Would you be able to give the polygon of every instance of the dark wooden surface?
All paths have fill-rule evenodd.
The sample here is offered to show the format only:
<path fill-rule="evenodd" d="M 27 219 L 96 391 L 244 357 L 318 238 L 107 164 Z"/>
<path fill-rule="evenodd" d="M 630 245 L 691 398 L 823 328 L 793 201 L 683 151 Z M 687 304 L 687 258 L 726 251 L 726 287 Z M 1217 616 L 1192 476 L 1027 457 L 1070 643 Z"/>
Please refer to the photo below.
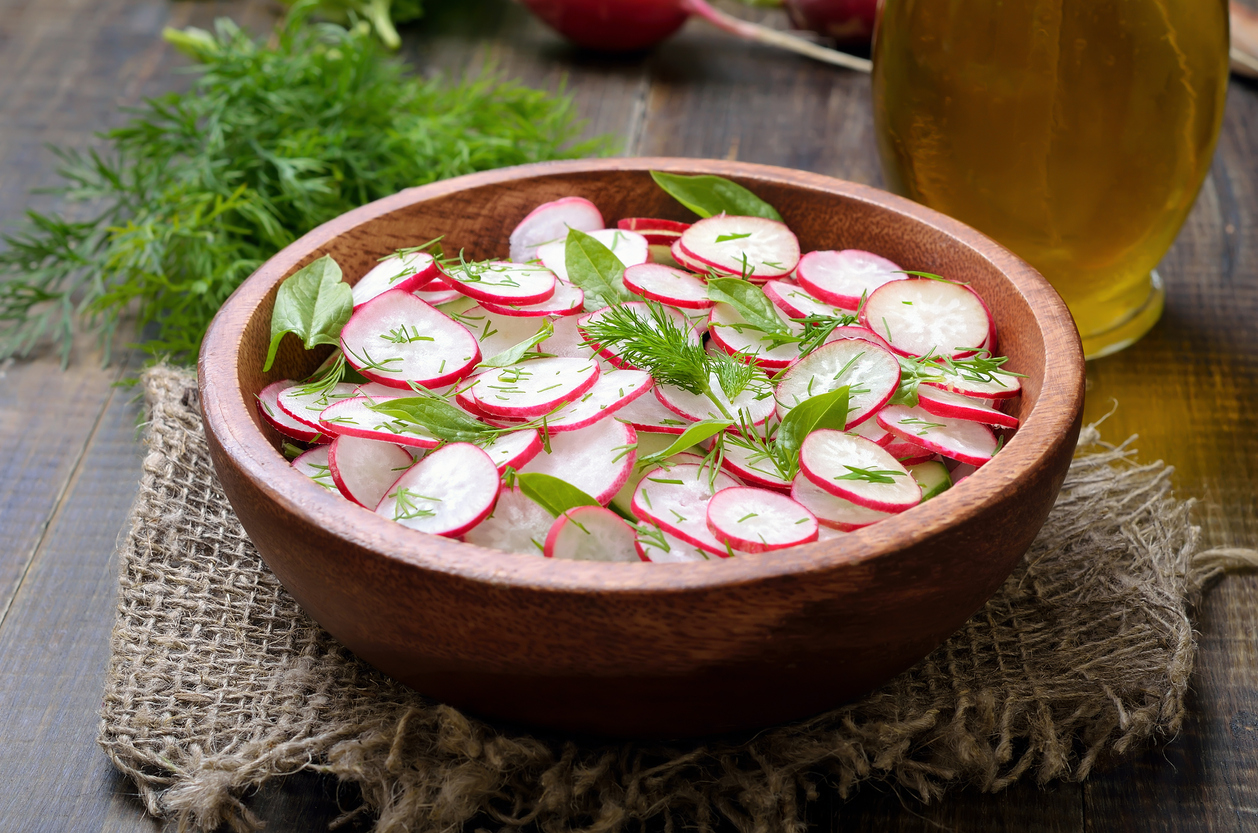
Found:
<path fill-rule="evenodd" d="M 0 365 L 0 665 L 0 831 L 155 831 L 126 780 L 116 775 L 93 741 L 114 593 L 112 552 L 137 481 L 142 452 L 136 433 L 138 410 L 129 390 L 112 386 L 128 366 L 102 368 L 90 342 L 83 342 L 66 374 L 51 353 Z M 487 60 L 533 84 L 554 85 L 565 79 L 594 132 L 614 133 L 627 153 L 728 158 L 790 166 L 877 185 L 880 179 L 872 138 L 867 78 L 733 41 L 695 22 L 649 56 L 609 60 L 570 50 L 505 0 L 466 0 L 407 35 L 406 54 L 425 71 L 459 72 Z M 1151 334 L 1129 351 L 1089 364 L 1088 416 L 1096 418 L 1117 405 L 1104 430 L 1111 439 L 1139 432 L 1142 457 L 1174 463 L 1179 493 L 1200 499 L 1200 519 L 1211 544 L 1254 546 L 1258 541 L 1258 197 L 1258 85 L 1234 80 L 1216 162 L 1184 231 L 1161 267 L 1169 287 L 1167 313 Z M 1084 784 L 1020 785 L 995 796 L 960 789 L 932 806 L 872 785 L 847 802 L 825 799 L 811 810 L 817 828 L 847 831 L 1254 831 L 1258 821 L 1258 576 L 1230 577 L 1214 590 L 1200 615 L 1201 647 L 1190 700 L 1192 715 L 1180 733 L 1096 773 Z M 12 221 L 32 202 L 29 188 L 53 183 L 54 158 L 41 148 L 46 141 L 86 147 L 94 131 L 120 122 L 117 106 L 185 82 L 169 72 L 181 62 L 157 38 L 163 25 L 205 24 L 225 13 L 259 30 L 273 11 L 260 2 L 172 3 L 156 0 L 0 0 L 0 222 Z M 354 795 L 316 777 L 302 774 L 252 799 L 272 831 L 321 830 Z"/>

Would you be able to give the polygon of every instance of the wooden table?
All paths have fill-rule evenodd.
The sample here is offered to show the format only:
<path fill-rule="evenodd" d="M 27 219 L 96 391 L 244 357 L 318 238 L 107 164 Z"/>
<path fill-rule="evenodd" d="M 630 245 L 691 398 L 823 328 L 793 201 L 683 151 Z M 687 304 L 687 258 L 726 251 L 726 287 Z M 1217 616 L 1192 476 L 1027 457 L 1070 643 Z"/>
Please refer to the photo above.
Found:
<path fill-rule="evenodd" d="M 133 391 L 114 385 L 142 363 L 134 352 L 105 370 L 89 339 L 81 342 L 66 373 L 50 350 L 0 368 L 0 659 L 0 830 L 153 831 L 162 826 L 145 816 L 128 781 L 115 774 L 94 741 L 115 591 L 113 550 L 138 481 L 142 453 Z M 738 42 L 695 22 L 650 55 L 610 60 L 574 51 L 505 0 L 464 0 L 407 34 L 406 56 L 425 71 L 458 73 L 487 59 L 534 85 L 568 84 L 593 133 L 614 134 L 627 154 L 731 158 L 800 168 L 879 185 L 866 77 Z M 1199 516 L 1211 545 L 1254 546 L 1258 538 L 1258 185 L 1258 86 L 1234 80 L 1215 164 L 1186 227 L 1160 269 L 1170 287 L 1166 315 L 1138 346 L 1088 365 L 1089 418 L 1118 407 L 1103 429 L 1111 440 L 1139 432 L 1142 457 L 1174 463 L 1179 492 L 1200 499 Z M 822 800 L 811 814 L 821 828 L 840 830 L 1258 831 L 1258 576 L 1231 577 L 1212 593 L 1200 617 L 1201 649 L 1190 702 L 1192 716 L 1182 732 L 1077 784 L 1021 785 L 992 796 L 962 789 L 930 807 L 872 784 L 848 802 Z M 183 62 L 157 37 L 163 26 L 204 25 L 224 13 L 261 32 L 275 11 L 262 2 L 171 3 L 161 0 L 0 0 L 0 223 L 16 220 L 27 205 L 48 207 L 52 198 L 28 198 L 29 188 L 54 183 L 54 160 L 42 144 L 88 145 L 93 131 L 121 123 L 116 106 L 187 83 L 169 71 Z M 354 795 L 316 776 L 296 776 L 252 800 L 273 831 L 320 830 Z"/>

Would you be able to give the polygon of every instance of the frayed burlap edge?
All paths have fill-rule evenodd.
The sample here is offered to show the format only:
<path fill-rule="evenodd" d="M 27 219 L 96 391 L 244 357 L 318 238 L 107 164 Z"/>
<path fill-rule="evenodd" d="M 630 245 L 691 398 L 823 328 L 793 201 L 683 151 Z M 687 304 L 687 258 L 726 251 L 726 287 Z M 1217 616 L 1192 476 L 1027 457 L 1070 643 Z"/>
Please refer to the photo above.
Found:
<path fill-rule="evenodd" d="M 635 821 L 661 817 L 668 832 L 680 825 L 708 830 L 724 818 L 746 831 L 802 831 L 805 805 L 827 789 L 845 797 L 862 781 L 878 778 L 929 801 L 957 783 L 998 791 L 1021 778 L 1083 780 L 1102 756 L 1122 753 L 1152 735 L 1172 736 L 1180 726 L 1195 647 L 1190 611 L 1207 582 L 1227 569 L 1258 564 L 1258 552 L 1199 548 L 1200 530 L 1190 522 L 1191 502 L 1172 497 L 1169 466 L 1137 463 L 1131 445 L 1107 446 L 1089 426 L 1052 515 L 1029 553 L 998 593 L 949 641 L 908 672 L 856 703 L 745 739 L 698 743 L 581 745 L 504 731 L 427 700 L 360 663 L 305 616 L 262 563 L 240 527 L 211 471 L 191 372 L 157 366 L 143 376 L 149 420 L 142 484 L 121 553 L 119 602 L 98 740 L 115 765 L 134 780 L 148 810 L 186 830 L 257 825 L 240 796 L 273 778 L 307 769 L 357 784 L 378 831 L 446 830 L 477 818 L 507 828 L 533 824 L 546 831 L 616 831 Z"/>

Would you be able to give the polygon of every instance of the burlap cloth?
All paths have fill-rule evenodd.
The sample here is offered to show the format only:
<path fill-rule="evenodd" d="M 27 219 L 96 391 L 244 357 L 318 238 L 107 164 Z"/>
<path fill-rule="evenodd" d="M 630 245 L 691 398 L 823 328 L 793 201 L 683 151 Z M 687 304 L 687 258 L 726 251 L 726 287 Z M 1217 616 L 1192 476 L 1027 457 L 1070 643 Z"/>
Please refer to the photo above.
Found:
<path fill-rule="evenodd" d="M 1095 428 L 1087 428 L 1058 503 L 1030 552 L 992 600 L 933 655 L 864 699 L 806 721 L 741 738 L 667 744 L 590 745 L 506 731 L 427 700 L 359 662 L 303 613 L 265 566 L 240 527 L 211 469 L 191 372 L 159 367 L 143 375 L 149 418 L 143 478 L 120 559 L 120 592 L 98 740 L 115 765 L 134 780 L 149 811 L 186 829 L 248 828 L 255 822 L 241 798 L 249 788 L 302 769 L 333 774 L 360 787 L 365 811 L 377 815 L 377 831 L 447 830 L 474 819 L 484 826 L 615 831 L 644 818 L 704 830 L 726 819 L 746 831 L 802 830 L 804 803 L 828 789 L 846 797 L 860 781 L 880 778 L 930 801 L 948 785 L 966 783 L 996 791 L 1023 777 L 1084 779 L 1101 757 L 1124 752 L 1143 739 L 1177 732 L 1196 646 L 1190 612 L 1206 583 L 1223 570 L 1258 559 L 1250 550 L 1199 550 L 1199 529 L 1190 522 L 1190 502 L 1171 497 L 1168 466 L 1136 464 L 1130 447 L 1102 445 Z"/>

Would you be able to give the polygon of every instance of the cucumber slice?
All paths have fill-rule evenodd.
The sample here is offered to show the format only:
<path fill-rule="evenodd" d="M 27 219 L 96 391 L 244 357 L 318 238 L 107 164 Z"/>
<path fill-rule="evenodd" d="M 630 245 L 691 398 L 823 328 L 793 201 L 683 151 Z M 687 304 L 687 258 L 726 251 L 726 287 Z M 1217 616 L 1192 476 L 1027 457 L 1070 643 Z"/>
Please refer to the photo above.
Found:
<path fill-rule="evenodd" d="M 906 467 L 921 488 L 923 502 L 948 490 L 952 485 L 952 480 L 947 468 L 941 461 L 928 461 Z"/>

